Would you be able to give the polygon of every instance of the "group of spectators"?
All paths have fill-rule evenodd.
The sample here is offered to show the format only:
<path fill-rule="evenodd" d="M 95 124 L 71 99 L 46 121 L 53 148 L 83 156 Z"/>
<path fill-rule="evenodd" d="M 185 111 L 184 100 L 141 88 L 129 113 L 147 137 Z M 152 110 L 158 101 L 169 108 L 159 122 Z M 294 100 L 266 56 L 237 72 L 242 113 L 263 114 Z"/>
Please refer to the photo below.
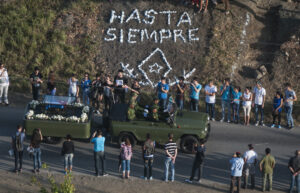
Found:
<path fill-rule="evenodd" d="M 233 187 L 237 186 L 237 192 L 239 193 L 241 184 L 241 179 L 243 179 L 243 188 L 245 189 L 249 188 L 248 181 L 252 182 L 251 183 L 250 189 L 255 189 L 255 182 L 256 168 L 257 166 L 262 173 L 263 180 L 262 187 L 262 191 L 272 191 L 273 174 L 275 163 L 275 158 L 271 154 L 271 148 L 265 148 L 265 156 L 259 161 L 253 145 L 249 144 L 248 146 L 249 150 L 242 155 L 240 152 L 235 152 L 229 162 L 230 164 L 231 175 L 230 192 L 233 193 L 235 188 Z M 106 167 L 105 148 L 105 138 L 103 135 L 101 130 L 99 129 L 92 134 L 90 142 L 94 144 L 93 153 L 94 151 L 95 177 L 108 176 Z M 175 165 L 178 152 L 176 143 L 173 139 L 173 135 L 171 132 L 168 136 L 168 142 L 164 145 L 165 157 L 164 163 L 165 167 L 163 180 L 166 182 L 175 180 Z M 196 183 L 201 183 L 206 149 L 205 143 L 194 143 L 192 152 L 195 154 L 190 178 L 184 181 L 188 183 L 194 183 L 195 174 L 197 173 Z M 152 170 L 155 152 L 155 141 L 152 140 L 149 132 L 146 136 L 146 140 L 142 146 L 142 156 L 144 164 L 144 175 L 141 177 L 145 180 L 153 180 Z M 126 137 L 120 145 L 119 164 L 119 173 L 122 169 L 121 176 L 124 179 L 130 179 L 130 165 L 133 154 L 133 151 L 131 143 L 129 139 Z M 15 159 L 15 173 L 22 173 L 22 167 L 25 135 L 25 131 L 22 126 L 18 126 L 15 135 L 12 136 L 12 143 Z M 40 129 L 34 129 L 31 139 L 30 144 L 27 150 L 33 157 L 33 173 L 39 173 L 42 165 L 41 158 L 41 150 L 40 145 L 43 139 L 43 136 Z M 64 170 L 65 174 L 72 173 L 74 152 L 75 147 L 74 146 L 71 135 L 67 135 L 62 147 L 61 154 L 64 158 Z M 293 156 L 288 163 L 288 167 L 291 173 L 290 193 L 292 192 L 295 184 L 299 193 L 300 189 L 300 150 L 296 150 L 294 158 Z M 171 175 L 169 178 L 169 169 L 171 169 Z"/>
<path fill-rule="evenodd" d="M 204 13 L 206 12 L 208 7 L 208 3 L 210 0 L 182 0 L 182 2 L 186 5 L 191 4 L 191 5 L 196 7 L 196 8 L 199 12 L 203 11 Z M 222 0 L 222 4 L 223 2 L 225 6 L 225 12 L 227 16 L 230 12 L 229 11 L 229 0 Z M 212 0 L 211 1 L 215 7 L 216 6 L 218 5 L 218 0 Z"/>

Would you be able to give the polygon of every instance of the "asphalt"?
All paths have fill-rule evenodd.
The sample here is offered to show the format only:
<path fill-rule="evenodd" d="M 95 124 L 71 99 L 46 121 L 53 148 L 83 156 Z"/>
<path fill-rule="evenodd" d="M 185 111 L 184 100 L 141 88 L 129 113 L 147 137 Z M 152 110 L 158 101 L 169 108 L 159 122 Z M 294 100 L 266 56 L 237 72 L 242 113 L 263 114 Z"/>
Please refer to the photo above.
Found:
<path fill-rule="evenodd" d="M 244 153 L 247 149 L 247 144 L 251 143 L 254 144 L 255 150 L 258 154 L 260 160 L 263 156 L 265 147 L 270 147 L 276 159 L 276 165 L 274 173 L 274 182 L 273 189 L 280 191 L 285 191 L 289 188 L 290 174 L 287 167 L 288 161 L 296 149 L 300 149 L 299 145 L 300 129 L 296 128 L 291 131 L 286 129 L 279 129 L 267 127 L 246 126 L 234 124 L 216 122 L 212 122 L 211 135 L 206 145 L 207 149 L 203 175 L 204 183 L 214 186 L 221 186 L 228 185 L 230 181 L 229 161 L 233 153 L 237 151 Z M 14 166 L 14 158 L 8 156 L 8 151 L 10 147 L 10 140 L 16 129 L 16 125 L 22 123 L 24 108 L 20 107 L 0 107 L 0 171 L 11 171 Z M 75 140 L 74 175 L 94 175 L 94 165 L 92 144 L 81 140 Z M 42 144 L 42 162 L 46 163 L 52 172 L 59 174 L 63 174 L 63 158 L 60 154 L 62 144 L 53 145 L 47 144 Z M 180 153 L 176 162 L 176 182 L 182 182 L 190 176 L 193 159 L 193 155 Z M 118 160 L 119 148 L 116 143 L 106 145 L 107 172 L 112 176 L 119 176 L 118 169 Z M 134 148 L 134 155 L 131 164 L 131 175 L 137 177 L 143 176 L 143 164 L 141 154 L 140 146 Z M 158 149 L 155 154 L 153 177 L 158 180 L 162 179 L 164 166 L 164 153 L 162 149 Z M 30 172 L 33 167 L 32 161 L 26 153 L 24 159 L 24 172 Z M 257 180 L 257 187 L 261 187 L 261 175 L 257 168 L 256 182 Z M 29 145 L 27 140 L 26 145 Z"/>

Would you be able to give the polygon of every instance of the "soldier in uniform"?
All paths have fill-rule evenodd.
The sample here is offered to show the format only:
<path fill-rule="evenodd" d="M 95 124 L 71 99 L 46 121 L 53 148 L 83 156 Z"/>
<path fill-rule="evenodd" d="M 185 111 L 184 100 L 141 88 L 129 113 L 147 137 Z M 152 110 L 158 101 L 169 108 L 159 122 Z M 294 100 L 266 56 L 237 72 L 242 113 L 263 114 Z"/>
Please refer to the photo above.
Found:
<path fill-rule="evenodd" d="M 158 98 L 154 98 L 152 107 L 151 108 L 151 119 L 154 121 L 159 121 L 159 108 L 160 108 L 159 104 L 159 100 Z"/>
<path fill-rule="evenodd" d="M 133 92 L 132 95 L 131 99 L 130 100 L 127 114 L 128 120 L 132 120 L 135 119 L 136 115 L 135 112 L 136 114 L 136 109 L 138 105 L 137 106 L 137 102 L 136 100 L 138 96 L 138 94 Z"/>

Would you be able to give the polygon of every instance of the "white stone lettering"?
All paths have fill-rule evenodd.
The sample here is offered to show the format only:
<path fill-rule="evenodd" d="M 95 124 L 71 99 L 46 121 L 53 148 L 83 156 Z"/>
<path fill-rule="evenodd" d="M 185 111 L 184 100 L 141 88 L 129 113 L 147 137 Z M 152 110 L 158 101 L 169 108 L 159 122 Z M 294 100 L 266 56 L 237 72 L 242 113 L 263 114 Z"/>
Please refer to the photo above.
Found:
<path fill-rule="evenodd" d="M 115 33 L 112 32 L 116 31 L 116 28 L 109 28 L 106 33 L 109 37 L 110 35 L 110 38 L 105 37 L 104 40 L 107 41 L 113 41 L 117 39 L 117 37 Z"/>
<path fill-rule="evenodd" d="M 196 35 L 192 32 L 196 32 L 200 30 L 197 28 L 194 29 L 189 29 L 188 32 L 189 41 L 191 42 L 192 41 L 199 41 L 199 38 L 194 36 Z"/>
<path fill-rule="evenodd" d="M 116 11 L 115 10 L 111 10 L 110 24 L 112 24 L 113 23 L 115 19 L 119 19 L 121 24 L 123 23 L 125 16 L 124 10 L 123 12 L 122 10 L 121 15 L 116 15 Z"/>
<path fill-rule="evenodd" d="M 167 16 L 167 24 L 170 25 L 171 23 L 171 14 L 174 14 L 178 12 L 174 11 L 171 11 L 167 10 L 169 11 L 162 11 L 159 13 L 164 14 L 168 15 Z"/>
<path fill-rule="evenodd" d="M 126 22 L 127 23 L 131 20 L 137 20 L 138 23 L 141 23 L 141 21 L 138 9 L 135 9 L 127 19 Z"/>
<path fill-rule="evenodd" d="M 186 40 L 182 34 L 182 30 L 180 30 L 176 29 L 178 30 L 173 30 L 174 37 L 173 35 L 175 44 L 177 39 L 177 38 L 181 38 L 185 44 L 186 42 Z"/>
<path fill-rule="evenodd" d="M 177 24 L 177 27 L 179 27 L 181 23 L 189 23 L 189 25 L 193 25 L 192 24 L 189 14 L 186 12 L 184 12 L 181 16 Z"/>
<path fill-rule="evenodd" d="M 172 34 L 170 30 L 168 29 L 164 29 L 160 30 L 160 43 L 163 43 L 163 39 L 170 39 L 172 36 Z M 168 35 L 165 35 L 166 34 Z"/>
<path fill-rule="evenodd" d="M 138 33 L 141 31 L 138 29 L 131 29 L 130 27 L 128 34 L 128 43 L 133 44 L 137 43 L 136 42 L 136 40 L 131 40 L 136 37 L 136 34 L 134 33 Z"/>
<path fill-rule="evenodd" d="M 146 24 L 152 25 L 153 24 L 155 20 L 155 16 L 153 16 L 158 14 L 159 13 L 152 9 L 150 10 L 146 10 L 145 13 L 145 17 L 150 20 L 143 19 L 143 22 Z"/>

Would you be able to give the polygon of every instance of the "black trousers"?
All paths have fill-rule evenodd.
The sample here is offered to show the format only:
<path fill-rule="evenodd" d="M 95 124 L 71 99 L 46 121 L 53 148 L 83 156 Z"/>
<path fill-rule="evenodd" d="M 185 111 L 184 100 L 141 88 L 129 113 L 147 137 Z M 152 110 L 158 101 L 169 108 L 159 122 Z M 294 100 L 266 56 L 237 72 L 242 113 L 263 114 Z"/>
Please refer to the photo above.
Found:
<path fill-rule="evenodd" d="M 40 87 L 38 87 L 32 86 L 32 88 L 33 100 L 38 100 L 39 99 L 40 91 Z"/>
<path fill-rule="evenodd" d="M 22 168 L 23 155 L 23 151 L 18 151 L 14 150 L 15 162 L 15 170 L 21 170 Z M 18 161 L 19 163 L 19 169 L 18 166 Z"/>
<path fill-rule="evenodd" d="M 277 114 L 273 112 L 272 114 L 273 116 L 273 124 L 277 123 L 276 122 L 276 118 L 278 118 L 278 125 L 280 125 L 281 121 L 281 112 L 278 112 Z"/>
<path fill-rule="evenodd" d="M 234 188 L 236 184 L 236 180 L 237 182 L 237 193 L 239 193 L 241 184 L 241 177 L 233 176 L 231 176 L 230 192 L 230 193 L 234 193 Z"/>
<path fill-rule="evenodd" d="M 105 173 L 105 155 L 103 151 L 99 152 L 94 152 L 95 170 L 96 174 L 97 175 L 104 175 Z M 100 164 L 101 166 L 101 173 L 100 170 Z"/>
<path fill-rule="evenodd" d="M 195 161 L 194 161 L 192 169 L 191 178 L 190 176 L 190 181 L 193 181 L 194 178 L 197 171 L 198 171 L 198 175 L 197 178 L 198 176 L 197 180 L 199 181 L 202 177 L 203 167 L 203 163 L 200 164 Z"/>
<path fill-rule="evenodd" d="M 150 177 L 148 178 L 152 177 L 152 172 L 153 158 L 144 158 L 144 177 L 146 178 Z"/>

